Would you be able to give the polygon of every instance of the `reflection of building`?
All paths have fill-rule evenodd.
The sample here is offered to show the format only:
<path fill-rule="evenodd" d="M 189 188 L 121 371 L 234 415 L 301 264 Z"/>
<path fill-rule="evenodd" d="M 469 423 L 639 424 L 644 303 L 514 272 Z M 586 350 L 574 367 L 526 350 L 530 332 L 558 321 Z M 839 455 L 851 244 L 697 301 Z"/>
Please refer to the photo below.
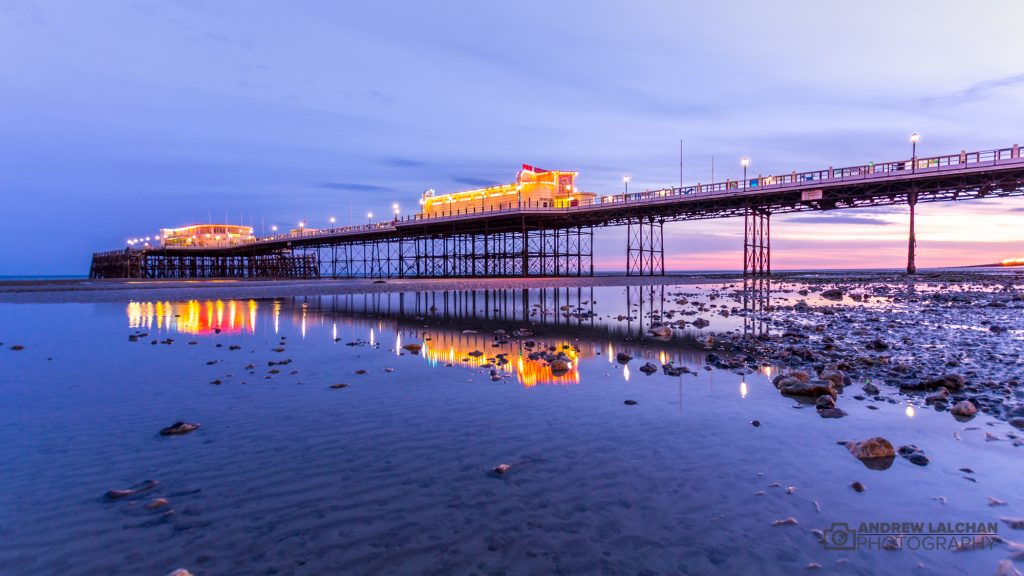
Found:
<path fill-rule="evenodd" d="M 130 329 L 162 330 L 198 335 L 212 333 L 217 330 L 230 333 L 254 333 L 258 306 L 255 300 L 243 301 L 230 300 L 226 302 L 218 300 L 201 302 L 193 300 L 186 302 L 129 302 L 127 310 Z"/>
<path fill-rule="evenodd" d="M 441 195 L 435 195 L 433 190 L 428 190 L 421 199 L 421 215 L 437 215 L 451 213 L 497 210 L 520 207 L 566 207 L 590 203 L 594 197 L 593 193 L 580 192 L 575 186 L 575 178 L 579 172 L 545 170 L 524 164 L 517 175 L 515 183 Z"/>
<path fill-rule="evenodd" d="M 224 224 L 198 224 L 179 228 L 161 229 L 161 236 L 163 247 L 208 246 L 228 246 L 254 241 L 253 229 L 247 226 Z"/>

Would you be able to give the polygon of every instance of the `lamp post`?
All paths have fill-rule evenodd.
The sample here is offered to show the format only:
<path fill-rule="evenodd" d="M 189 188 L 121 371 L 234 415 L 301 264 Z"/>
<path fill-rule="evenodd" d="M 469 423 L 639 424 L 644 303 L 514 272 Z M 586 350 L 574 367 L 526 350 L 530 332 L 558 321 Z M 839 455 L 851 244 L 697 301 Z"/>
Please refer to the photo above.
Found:
<path fill-rule="evenodd" d="M 272 225 L 271 228 L 274 237 L 275 235 L 276 237 L 276 232 L 278 228 L 277 225 Z"/>
<path fill-rule="evenodd" d="M 747 181 L 747 167 L 749 166 L 750 160 L 748 157 L 742 157 L 741 160 L 741 164 L 743 168 L 743 182 L 744 180 L 743 188 L 746 189 L 748 184 Z"/>
<path fill-rule="evenodd" d="M 329 219 L 329 223 L 330 223 L 332 228 L 333 228 L 336 221 L 336 218 L 332 216 Z"/>
<path fill-rule="evenodd" d="M 396 222 L 398 220 L 400 211 L 399 206 L 397 203 L 393 203 L 392 206 L 392 210 L 394 214 L 394 218 Z"/>
<path fill-rule="evenodd" d="M 628 185 L 630 180 L 630 176 L 629 175 L 625 175 L 624 177 L 623 175 L 624 189 L 624 193 L 628 195 Z"/>
<path fill-rule="evenodd" d="M 370 225 L 372 221 L 373 214 L 372 212 L 368 212 L 367 214 L 368 222 L 368 226 Z"/>
<path fill-rule="evenodd" d="M 910 137 L 912 144 L 912 173 L 916 171 L 917 160 L 916 159 L 916 145 L 919 139 L 919 135 L 915 132 Z"/>

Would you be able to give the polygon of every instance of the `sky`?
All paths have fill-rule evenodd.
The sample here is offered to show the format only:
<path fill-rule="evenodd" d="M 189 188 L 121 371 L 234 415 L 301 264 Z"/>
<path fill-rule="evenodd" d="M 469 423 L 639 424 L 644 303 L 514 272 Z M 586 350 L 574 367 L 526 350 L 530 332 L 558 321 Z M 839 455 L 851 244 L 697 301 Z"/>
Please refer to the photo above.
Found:
<path fill-rule="evenodd" d="M 603 194 L 618 193 L 628 173 L 631 191 L 678 184 L 680 139 L 685 182 L 710 182 L 713 157 L 716 180 L 741 176 L 740 157 L 750 157 L 750 174 L 772 174 L 910 157 L 910 133 L 920 133 L 919 156 L 1024 145 L 1024 60 L 1018 37 L 1024 4 L 1016 0 L 984 2 L 969 8 L 956 1 L 762 2 L 444 2 L 217 1 L 0 0 L 0 246 L 0 276 L 86 274 L 91 252 L 123 247 L 128 238 L 156 234 L 159 228 L 213 220 L 252 223 L 258 233 L 275 225 L 364 222 L 367 212 L 387 215 L 393 202 L 411 214 L 423 189 L 447 192 L 512 181 L 521 164 L 580 171 L 579 188 Z M 907 209 L 892 207 L 773 217 L 773 269 L 905 267 Z M 918 266 L 976 265 L 1024 255 L 1024 199 L 918 205 Z M 742 220 L 669 223 L 665 229 L 667 268 L 697 270 L 741 267 Z M 624 229 L 606 229 L 596 233 L 595 267 L 619 272 L 625 268 Z"/>

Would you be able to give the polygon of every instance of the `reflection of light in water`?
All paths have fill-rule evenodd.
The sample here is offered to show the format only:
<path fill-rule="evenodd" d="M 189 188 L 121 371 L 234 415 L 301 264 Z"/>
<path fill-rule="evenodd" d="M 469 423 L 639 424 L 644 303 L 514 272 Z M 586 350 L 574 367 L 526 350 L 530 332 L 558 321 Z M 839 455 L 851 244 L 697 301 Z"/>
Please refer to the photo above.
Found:
<path fill-rule="evenodd" d="M 280 314 L 282 305 L 280 300 L 275 300 L 273 303 L 273 309 L 274 331 L 275 335 L 279 333 L 279 328 Z"/>
<path fill-rule="evenodd" d="M 200 302 L 193 300 L 186 302 L 130 302 L 126 310 L 130 328 L 164 330 L 187 334 L 204 334 L 218 330 L 230 332 L 244 332 L 253 333 L 255 329 L 257 304 L 254 300 L 248 302 L 249 315 L 246 316 L 239 301 L 228 301 L 227 306 L 228 317 L 224 318 L 225 311 L 223 301 L 218 305 L 213 301 Z"/>
<path fill-rule="evenodd" d="M 333 340 L 337 340 L 337 323 L 336 321 L 332 323 L 332 338 Z"/>
<path fill-rule="evenodd" d="M 607 356 L 607 360 L 608 360 L 610 364 L 614 363 L 614 356 L 615 356 L 613 347 L 611 342 L 608 343 Z"/>
<path fill-rule="evenodd" d="M 302 305 L 301 318 L 301 337 L 305 340 L 306 332 L 307 303 Z"/>
<path fill-rule="evenodd" d="M 905 410 L 905 413 L 908 418 L 912 418 L 914 417 L 916 412 L 915 411 L 914 406 L 908 404 Z"/>
<path fill-rule="evenodd" d="M 740 390 L 741 398 L 746 398 L 748 393 L 748 389 L 747 384 L 744 380 L 740 385 Z"/>
<path fill-rule="evenodd" d="M 667 363 L 667 357 L 666 353 L 662 350 L 659 354 L 660 365 L 661 364 L 663 365 Z"/>
<path fill-rule="evenodd" d="M 772 370 L 771 366 L 763 366 L 759 369 L 765 376 L 770 378 L 772 374 Z"/>
<path fill-rule="evenodd" d="M 375 330 L 371 327 L 370 332 L 369 343 L 371 347 L 375 345 Z"/>
<path fill-rule="evenodd" d="M 395 355 L 401 355 L 402 344 L 401 341 L 401 332 L 396 330 L 396 334 Z"/>
<path fill-rule="evenodd" d="M 626 382 L 628 382 L 630 378 L 630 371 L 628 365 L 624 365 L 623 368 L 623 376 Z"/>

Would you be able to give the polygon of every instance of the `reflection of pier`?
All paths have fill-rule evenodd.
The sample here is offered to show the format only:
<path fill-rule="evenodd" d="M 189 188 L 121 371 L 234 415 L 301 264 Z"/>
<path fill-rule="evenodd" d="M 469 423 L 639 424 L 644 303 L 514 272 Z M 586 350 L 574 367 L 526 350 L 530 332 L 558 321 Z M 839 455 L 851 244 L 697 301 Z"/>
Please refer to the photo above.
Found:
<path fill-rule="evenodd" d="M 744 316 L 743 329 L 743 336 L 757 336 L 768 333 L 768 314 L 771 309 L 770 299 L 771 295 L 771 280 L 767 277 L 748 277 L 743 279 L 743 312 Z"/>

